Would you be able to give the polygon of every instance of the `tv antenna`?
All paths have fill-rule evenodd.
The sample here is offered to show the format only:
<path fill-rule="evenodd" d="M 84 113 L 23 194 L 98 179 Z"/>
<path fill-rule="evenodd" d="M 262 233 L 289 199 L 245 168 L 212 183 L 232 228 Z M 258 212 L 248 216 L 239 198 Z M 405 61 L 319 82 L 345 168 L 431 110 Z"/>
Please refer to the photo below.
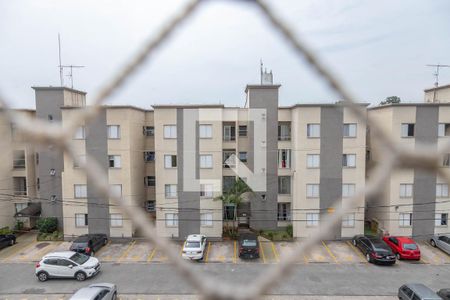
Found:
<path fill-rule="evenodd" d="M 69 68 L 69 72 L 66 76 L 70 78 L 71 82 L 71 88 L 73 88 L 73 68 L 83 68 L 86 66 L 76 65 L 62 65 L 61 50 L 61 44 L 60 35 L 58 32 L 58 42 L 59 58 L 59 62 L 60 80 L 61 87 L 65 86 L 64 85 L 64 68 Z"/>
<path fill-rule="evenodd" d="M 435 82 L 434 85 L 436 89 L 439 85 L 439 74 L 440 68 L 449 68 L 450 66 L 450 65 L 444 65 L 437 63 L 439 64 L 429 64 L 425 66 L 430 67 L 435 67 L 436 69 L 435 73 L 434 74 L 435 78 Z"/>

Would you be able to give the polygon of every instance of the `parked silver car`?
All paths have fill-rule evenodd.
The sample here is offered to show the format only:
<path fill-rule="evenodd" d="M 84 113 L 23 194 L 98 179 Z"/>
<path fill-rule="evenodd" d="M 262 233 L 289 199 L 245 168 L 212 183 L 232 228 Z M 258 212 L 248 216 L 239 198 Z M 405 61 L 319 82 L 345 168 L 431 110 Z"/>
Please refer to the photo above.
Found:
<path fill-rule="evenodd" d="M 69 300 L 99 300 L 97 299 L 106 300 L 117 300 L 117 288 L 115 284 L 107 283 L 96 283 L 98 284 L 93 284 L 83 288 L 79 289 Z"/>
<path fill-rule="evenodd" d="M 422 284 L 418 283 L 412 283 L 410 284 L 406 284 L 401 286 L 398 291 L 398 298 L 401 300 L 442 300 L 435 292 L 426 286 Z"/>
<path fill-rule="evenodd" d="M 440 249 L 450 255 L 450 234 L 443 234 L 441 235 L 435 235 L 431 238 L 430 243 L 433 247 L 436 247 Z"/>

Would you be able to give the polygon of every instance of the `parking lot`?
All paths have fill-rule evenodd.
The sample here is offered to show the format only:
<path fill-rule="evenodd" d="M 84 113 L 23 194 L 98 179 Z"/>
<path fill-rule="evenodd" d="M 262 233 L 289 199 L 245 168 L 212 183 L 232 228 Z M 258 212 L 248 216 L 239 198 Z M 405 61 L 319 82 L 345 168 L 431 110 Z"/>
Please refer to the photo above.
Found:
<path fill-rule="evenodd" d="M 221 263 L 240 264 L 251 263 L 276 264 L 286 255 L 293 251 L 300 242 L 274 242 L 264 239 L 260 239 L 260 258 L 256 260 L 243 260 L 238 257 L 238 246 L 236 241 L 207 242 L 203 263 Z M 169 259 L 163 252 L 146 240 L 135 239 L 127 241 L 111 241 L 94 255 L 103 262 L 118 263 L 168 263 Z M 301 264 L 317 263 L 332 264 L 368 264 L 364 256 L 348 241 L 323 241 L 319 244 L 315 245 L 309 253 L 298 257 L 296 263 Z M 55 251 L 68 250 L 71 242 L 38 242 L 31 236 L 20 236 L 14 246 L 6 248 L 0 251 L 0 262 L 17 263 L 39 261 L 46 253 Z M 425 242 L 419 243 L 422 257 L 420 261 L 399 261 L 400 265 L 414 263 L 434 265 L 450 264 L 450 256 Z M 182 242 L 174 242 L 173 245 L 181 255 Z"/>

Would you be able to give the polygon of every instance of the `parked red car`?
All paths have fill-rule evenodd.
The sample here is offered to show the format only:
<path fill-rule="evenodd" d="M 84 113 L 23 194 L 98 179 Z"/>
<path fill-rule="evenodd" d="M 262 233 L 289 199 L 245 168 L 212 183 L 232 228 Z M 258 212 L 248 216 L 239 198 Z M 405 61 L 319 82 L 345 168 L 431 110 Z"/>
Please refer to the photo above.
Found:
<path fill-rule="evenodd" d="M 418 246 L 414 240 L 410 238 L 406 237 L 385 236 L 383 239 L 386 243 L 392 250 L 398 259 L 416 260 L 420 260 L 420 250 Z"/>

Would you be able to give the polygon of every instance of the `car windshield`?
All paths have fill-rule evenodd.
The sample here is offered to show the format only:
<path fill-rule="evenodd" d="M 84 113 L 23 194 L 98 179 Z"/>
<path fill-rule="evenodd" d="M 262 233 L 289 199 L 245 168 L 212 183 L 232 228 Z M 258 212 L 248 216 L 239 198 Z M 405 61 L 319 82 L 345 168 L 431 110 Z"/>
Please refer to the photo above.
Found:
<path fill-rule="evenodd" d="M 80 253 L 76 253 L 70 257 L 70 259 L 78 264 L 82 265 L 83 264 L 88 260 L 89 260 L 89 256 Z"/>
<path fill-rule="evenodd" d="M 187 241 L 185 245 L 185 248 L 200 248 L 200 242 L 196 241 Z"/>
<path fill-rule="evenodd" d="M 403 247 L 405 250 L 417 250 L 417 245 L 412 243 L 407 243 L 409 244 L 404 244 Z"/>
<path fill-rule="evenodd" d="M 257 246 L 257 241 L 255 240 L 243 239 L 242 242 L 242 246 L 250 247 L 254 247 Z"/>

